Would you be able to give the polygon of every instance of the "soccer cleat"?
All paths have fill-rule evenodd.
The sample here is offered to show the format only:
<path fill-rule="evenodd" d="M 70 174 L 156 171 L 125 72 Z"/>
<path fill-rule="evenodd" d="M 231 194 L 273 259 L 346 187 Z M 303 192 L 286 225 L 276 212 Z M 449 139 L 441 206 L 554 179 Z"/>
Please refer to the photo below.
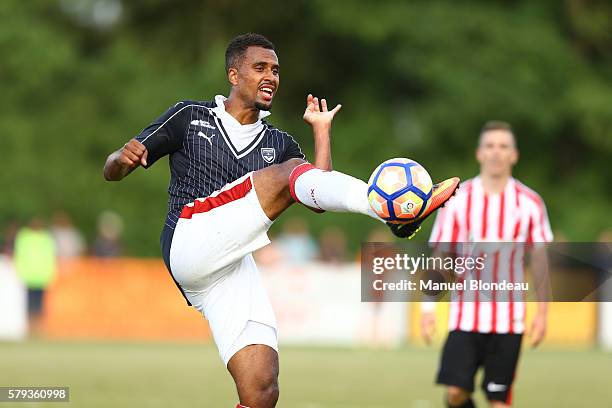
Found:
<path fill-rule="evenodd" d="M 449 199 L 455 194 L 459 186 L 460 178 L 454 177 L 435 184 L 432 189 L 432 195 L 424 211 L 418 218 L 413 221 L 405 223 L 387 223 L 394 235 L 400 238 L 405 238 L 410 239 L 421 229 L 421 225 L 424 220 L 436 210 L 444 206 Z"/>

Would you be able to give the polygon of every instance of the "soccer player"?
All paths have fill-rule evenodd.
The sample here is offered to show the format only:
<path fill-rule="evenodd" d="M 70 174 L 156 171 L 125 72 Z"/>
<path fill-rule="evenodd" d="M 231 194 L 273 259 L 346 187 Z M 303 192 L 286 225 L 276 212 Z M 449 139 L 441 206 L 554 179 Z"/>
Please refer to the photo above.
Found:
<path fill-rule="evenodd" d="M 275 219 L 295 201 L 317 212 L 328 210 L 361 213 L 376 218 L 367 201 L 367 183 L 331 169 L 330 134 L 331 123 L 340 106 L 328 111 L 326 100 L 309 95 L 303 118 L 313 128 L 314 162 L 308 163 L 294 138 L 264 120 L 270 113 L 272 102 L 280 84 L 279 64 L 274 45 L 260 34 L 245 34 L 232 39 L 226 50 L 226 72 L 231 88 L 228 98 L 218 95 L 210 102 L 180 101 L 108 158 L 103 170 L 106 180 L 120 180 L 140 165 L 147 168 L 163 156 L 170 155 L 169 209 L 161 237 L 162 256 L 175 282 L 188 302 L 207 318 L 218 350 L 236 385 L 241 407 L 262 408 L 274 407 L 278 398 L 278 349 L 275 317 L 251 253 L 268 244 L 267 230 Z M 392 227 L 393 234 L 404 237 L 412 236 L 425 218 L 445 202 L 457 188 L 458 179 L 452 178 L 435 186 L 433 202 L 422 217 L 411 224 Z"/>
<path fill-rule="evenodd" d="M 547 261 L 542 243 L 553 239 L 544 202 L 539 195 L 512 177 L 512 169 L 518 159 L 516 140 L 510 125 L 504 122 L 493 121 L 485 124 L 480 134 L 476 157 L 480 165 L 480 175 L 463 183 L 455 198 L 437 215 L 429 242 L 437 243 L 500 242 L 532 243 L 532 267 L 540 269 Z M 491 293 L 490 301 L 477 292 L 469 300 L 462 297 L 462 293 L 452 299 L 450 306 L 449 332 L 443 351 L 436 383 L 446 385 L 446 399 L 449 407 L 475 407 L 470 395 L 474 390 L 474 377 L 480 365 L 485 369 L 482 387 L 492 407 L 498 408 L 510 406 L 511 400 L 511 389 L 519 356 L 522 337 L 525 327 L 525 304 L 521 295 L 513 293 L 504 301 L 496 301 L 495 292 Z M 503 250 L 486 260 L 494 281 L 507 280 L 517 282 L 524 281 L 523 244 L 512 250 Z M 542 341 L 546 328 L 547 304 L 541 301 L 531 326 L 531 339 L 534 346 Z M 420 328 L 427 343 L 431 341 L 435 320 L 432 303 L 423 303 Z"/>

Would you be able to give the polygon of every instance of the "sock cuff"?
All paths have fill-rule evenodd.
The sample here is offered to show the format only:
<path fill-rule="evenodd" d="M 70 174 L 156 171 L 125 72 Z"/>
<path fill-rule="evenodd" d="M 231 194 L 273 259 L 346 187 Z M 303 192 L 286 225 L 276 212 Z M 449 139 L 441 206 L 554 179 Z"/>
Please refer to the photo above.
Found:
<path fill-rule="evenodd" d="M 239 404 L 235 407 L 238 408 L 249 408 L 249 407 Z"/>
<path fill-rule="evenodd" d="M 324 210 L 307 206 L 299 200 L 295 191 L 295 185 L 297 178 L 306 172 L 310 170 L 317 169 L 315 166 L 310 163 L 302 163 L 294 168 L 291 173 L 289 179 L 289 185 L 290 193 L 294 201 L 302 204 L 313 211 L 319 213 L 325 212 Z"/>

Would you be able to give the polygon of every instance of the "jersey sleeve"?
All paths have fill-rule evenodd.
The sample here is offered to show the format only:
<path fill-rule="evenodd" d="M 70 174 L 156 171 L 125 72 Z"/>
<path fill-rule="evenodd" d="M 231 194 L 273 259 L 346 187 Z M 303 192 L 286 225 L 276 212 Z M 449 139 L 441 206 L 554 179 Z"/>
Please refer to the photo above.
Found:
<path fill-rule="evenodd" d="M 454 230 L 458 228 L 458 221 L 455 208 L 448 203 L 447 207 L 439 209 L 429 239 L 429 244 L 435 244 L 441 242 L 452 242 L 457 238 Z"/>
<path fill-rule="evenodd" d="M 432 244 L 439 242 L 442 234 L 445 222 L 446 215 L 444 207 L 437 212 L 433 226 L 431 232 L 429 239 L 429 243 Z"/>
<path fill-rule="evenodd" d="M 301 150 L 300 146 L 294 138 L 288 134 L 284 134 L 285 144 L 285 148 L 281 159 L 281 163 L 293 158 L 305 159 L 305 156 Z"/>
<path fill-rule="evenodd" d="M 140 132 L 134 139 L 144 144 L 147 149 L 147 168 L 154 164 L 158 159 L 179 149 L 182 145 L 183 139 L 186 132 L 184 116 L 188 111 L 187 106 L 184 102 L 179 102 L 168 110 Z"/>
<path fill-rule="evenodd" d="M 531 214 L 530 241 L 534 243 L 544 243 L 553 241 L 553 235 L 544 201 L 540 199 Z"/>

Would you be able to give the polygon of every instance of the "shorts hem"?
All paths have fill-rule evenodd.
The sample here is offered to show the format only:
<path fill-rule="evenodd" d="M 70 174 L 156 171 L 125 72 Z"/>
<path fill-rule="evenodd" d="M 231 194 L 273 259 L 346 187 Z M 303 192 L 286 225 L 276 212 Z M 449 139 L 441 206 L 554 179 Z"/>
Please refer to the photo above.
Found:
<path fill-rule="evenodd" d="M 221 349 L 220 352 L 220 356 L 226 367 L 233 356 L 246 347 L 253 345 L 264 345 L 270 347 L 278 353 L 278 333 L 277 328 L 269 324 L 249 319 L 245 323 L 240 333 L 232 343 L 232 344 L 221 356 Z"/>
<path fill-rule="evenodd" d="M 439 376 L 436 380 L 436 384 L 440 385 L 449 386 L 453 386 L 461 388 L 471 393 L 473 393 L 475 390 L 474 384 L 467 384 L 464 382 L 460 380 L 450 378 L 446 376 L 437 375 Z"/>
<path fill-rule="evenodd" d="M 256 202 L 256 207 L 259 209 L 260 217 L 268 229 L 271 225 L 272 225 L 274 221 L 269 219 L 261 205 L 261 203 L 258 197 L 253 177 L 253 172 L 252 172 L 248 174 L 251 181 L 251 182 L 253 194 Z"/>

